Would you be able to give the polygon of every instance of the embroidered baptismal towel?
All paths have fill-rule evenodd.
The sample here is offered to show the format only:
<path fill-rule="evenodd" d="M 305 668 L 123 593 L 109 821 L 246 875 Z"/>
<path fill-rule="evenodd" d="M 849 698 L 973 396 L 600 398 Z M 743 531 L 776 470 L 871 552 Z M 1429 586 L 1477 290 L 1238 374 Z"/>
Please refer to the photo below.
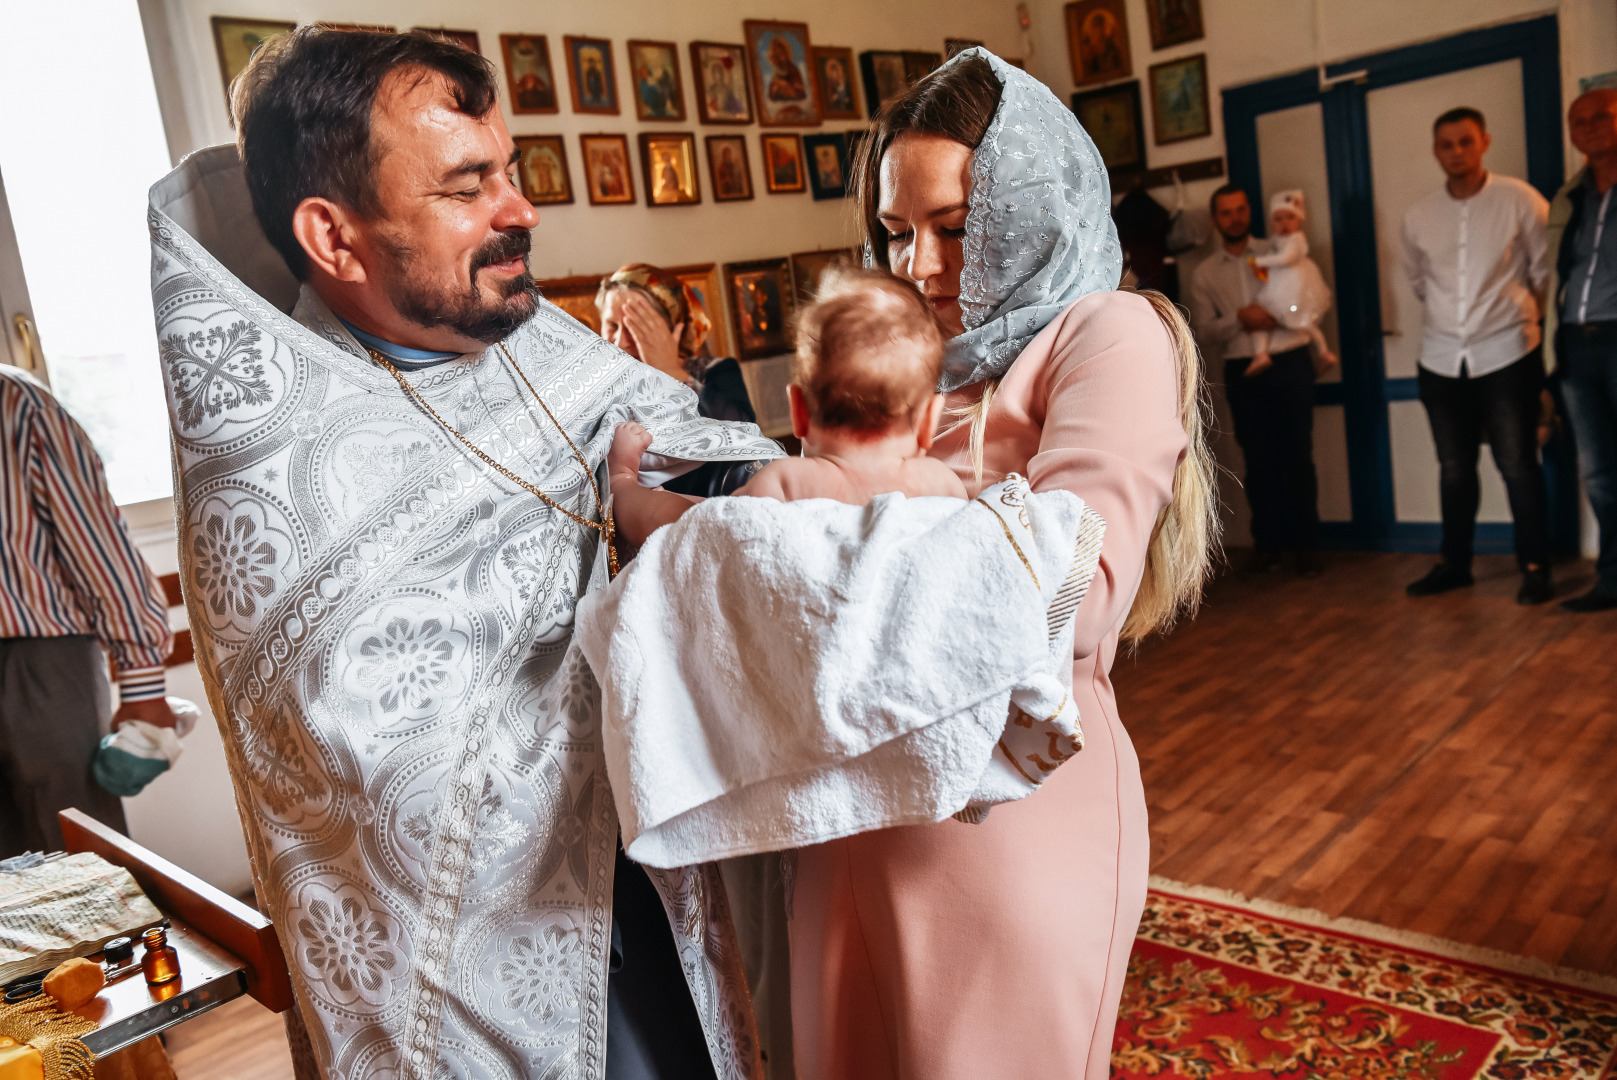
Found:
<path fill-rule="evenodd" d="M 882 495 L 863 508 L 822 499 L 788 503 L 762 498 L 711 499 L 655 533 L 611 587 L 592 592 L 578 607 L 577 640 L 603 689 L 603 736 L 608 774 L 629 856 L 653 867 L 683 866 L 735 855 L 803 846 L 875 829 L 979 814 L 991 805 L 1024 797 L 1083 743 L 1070 691 L 1073 613 L 1096 570 L 1105 523 L 1069 492 L 1034 493 L 1015 475 L 971 501 Z"/>

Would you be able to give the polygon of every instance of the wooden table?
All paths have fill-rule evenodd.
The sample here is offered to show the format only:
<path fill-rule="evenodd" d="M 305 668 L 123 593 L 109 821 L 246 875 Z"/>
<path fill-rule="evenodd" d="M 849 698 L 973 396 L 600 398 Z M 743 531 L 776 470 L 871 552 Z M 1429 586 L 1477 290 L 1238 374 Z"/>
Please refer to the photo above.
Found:
<path fill-rule="evenodd" d="M 98 1022 L 98 1029 L 82 1040 L 98 1056 L 109 1054 L 248 993 L 273 1012 L 284 1012 L 293 1005 L 291 985 L 274 926 L 262 914 L 75 809 L 58 814 L 68 853 L 92 852 L 131 873 L 148 897 L 170 919 L 169 941 L 179 953 L 181 978 L 157 988 L 148 985 L 139 971 L 107 986 L 98 996 L 77 1013 Z"/>

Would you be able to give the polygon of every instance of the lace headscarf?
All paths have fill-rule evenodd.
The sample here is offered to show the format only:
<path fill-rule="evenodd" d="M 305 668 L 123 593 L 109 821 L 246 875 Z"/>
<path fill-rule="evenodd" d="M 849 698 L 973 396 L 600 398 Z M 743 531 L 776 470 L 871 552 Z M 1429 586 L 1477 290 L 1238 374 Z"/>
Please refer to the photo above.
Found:
<path fill-rule="evenodd" d="M 965 332 L 948 342 L 940 390 L 947 391 L 1002 375 L 1035 335 L 1074 301 L 1090 293 L 1115 289 L 1121 276 L 1122 255 L 1112 218 L 1108 174 L 1099 151 L 1068 108 L 1043 84 L 979 46 L 958 54 L 949 64 L 974 56 L 988 62 L 1004 87 L 998 109 L 973 157 L 970 203 L 965 229 L 960 301 Z"/>
<path fill-rule="evenodd" d="M 710 332 L 712 324 L 695 292 L 671 273 L 649 264 L 631 262 L 601 281 L 595 305 L 602 307 L 608 293 L 614 288 L 629 287 L 638 289 L 651 300 L 664 315 L 670 328 L 683 323 L 679 348 L 680 358 L 689 359 L 696 357 Z"/>

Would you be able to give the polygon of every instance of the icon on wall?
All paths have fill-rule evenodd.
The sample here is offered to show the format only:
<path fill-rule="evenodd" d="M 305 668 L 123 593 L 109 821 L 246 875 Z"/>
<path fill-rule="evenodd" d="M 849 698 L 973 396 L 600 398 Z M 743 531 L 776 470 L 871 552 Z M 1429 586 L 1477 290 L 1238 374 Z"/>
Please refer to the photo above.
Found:
<path fill-rule="evenodd" d="M 610 40 L 567 36 L 564 39 L 568 74 L 574 113 L 616 114 L 620 113 Z"/>
<path fill-rule="evenodd" d="M 1211 135 L 1211 124 L 1205 53 L 1150 66 L 1149 73 L 1154 139 L 1160 145 Z"/>
<path fill-rule="evenodd" d="M 535 205 L 568 204 L 574 201 L 570 183 L 564 140 L 560 135 L 519 136 L 514 139 L 518 154 L 518 172 L 524 196 Z"/>
<path fill-rule="evenodd" d="M 746 360 L 789 353 L 793 346 L 787 329 L 794 308 L 790 270 L 786 257 L 725 264 L 724 271 L 739 360 Z"/>
<path fill-rule="evenodd" d="M 815 201 L 845 197 L 847 193 L 847 168 L 846 145 L 843 134 L 813 134 L 802 136 L 812 197 Z"/>
<path fill-rule="evenodd" d="M 760 134 L 767 189 L 770 193 L 791 193 L 804 191 L 806 186 L 801 138 L 795 134 Z"/>
<path fill-rule="evenodd" d="M 692 133 L 641 132 L 638 137 L 641 160 L 648 206 L 661 206 L 700 203 L 701 199 L 697 179 L 695 139 Z"/>
<path fill-rule="evenodd" d="M 1201 4 L 1200 0 L 1146 0 L 1149 27 L 1152 49 L 1158 49 L 1198 40 L 1204 37 Z"/>
<path fill-rule="evenodd" d="M 644 41 L 630 40 L 626 45 L 637 115 L 641 121 L 685 121 L 686 113 L 676 45 L 671 42 Z"/>
<path fill-rule="evenodd" d="M 582 134 L 580 138 L 587 191 L 591 205 L 631 204 L 636 201 L 630 164 L 627 135 L 619 133 L 604 134 Z"/>
<path fill-rule="evenodd" d="M 749 200 L 754 197 L 750 167 L 745 137 L 741 135 L 708 135 L 706 141 L 710 178 L 716 202 Z"/>
<path fill-rule="evenodd" d="M 816 46 L 813 50 L 816 80 L 819 93 L 819 102 L 822 119 L 862 120 L 854 83 L 854 62 L 852 50 L 848 48 Z"/>
<path fill-rule="evenodd" d="M 1146 169 L 1146 153 L 1139 81 L 1135 80 L 1121 85 L 1073 93 L 1072 109 L 1080 123 L 1095 143 L 1109 171 L 1116 173 Z"/>
<path fill-rule="evenodd" d="M 745 46 L 707 42 L 692 42 L 690 46 L 694 82 L 696 87 L 699 119 L 706 124 L 750 124 L 752 120 L 752 103 L 746 63 Z"/>
<path fill-rule="evenodd" d="M 502 34 L 500 38 L 505 64 L 511 107 L 514 114 L 553 114 L 559 111 L 555 81 L 551 66 L 547 38 L 543 35 Z"/>
<path fill-rule="evenodd" d="M 758 122 L 765 126 L 817 126 L 820 122 L 808 28 L 802 23 L 745 20 L 744 27 L 758 110 Z"/>
<path fill-rule="evenodd" d="M 1124 0 L 1077 0 L 1065 6 L 1069 51 L 1074 83 L 1081 86 L 1121 79 L 1132 75 L 1132 64 Z"/>
<path fill-rule="evenodd" d="M 275 37 L 296 29 L 296 23 L 277 21 L 214 16 L 211 21 L 214 39 L 228 107 L 231 83 L 243 71 L 258 48 Z"/>

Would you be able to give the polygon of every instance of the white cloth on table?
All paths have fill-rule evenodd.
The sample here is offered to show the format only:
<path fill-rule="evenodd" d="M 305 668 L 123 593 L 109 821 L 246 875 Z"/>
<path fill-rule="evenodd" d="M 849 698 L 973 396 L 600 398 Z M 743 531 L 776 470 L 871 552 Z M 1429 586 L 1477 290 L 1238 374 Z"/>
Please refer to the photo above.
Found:
<path fill-rule="evenodd" d="M 1068 491 L 1031 494 L 1024 478 L 1013 476 L 972 501 L 881 495 L 864 507 L 817 499 L 793 503 L 748 497 L 710 500 L 654 534 L 610 589 L 594 592 L 578 606 L 577 641 L 602 688 L 607 770 L 628 855 L 654 867 L 680 866 L 736 855 L 798 847 L 874 829 L 933 821 L 1024 797 L 1083 743 L 1071 690 L 1072 615 L 1096 570 L 1105 523 Z"/>
<path fill-rule="evenodd" d="M 1274 238 L 1269 253 L 1255 256 L 1252 263 L 1268 271 L 1268 278 L 1258 290 L 1257 302 L 1284 327 L 1294 330 L 1304 330 L 1315 325 L 1332 304 L 1332 294 L 1318 266 L 1309 256 L 1309 245 L 1303 233 L 1297 232 Z"/>

